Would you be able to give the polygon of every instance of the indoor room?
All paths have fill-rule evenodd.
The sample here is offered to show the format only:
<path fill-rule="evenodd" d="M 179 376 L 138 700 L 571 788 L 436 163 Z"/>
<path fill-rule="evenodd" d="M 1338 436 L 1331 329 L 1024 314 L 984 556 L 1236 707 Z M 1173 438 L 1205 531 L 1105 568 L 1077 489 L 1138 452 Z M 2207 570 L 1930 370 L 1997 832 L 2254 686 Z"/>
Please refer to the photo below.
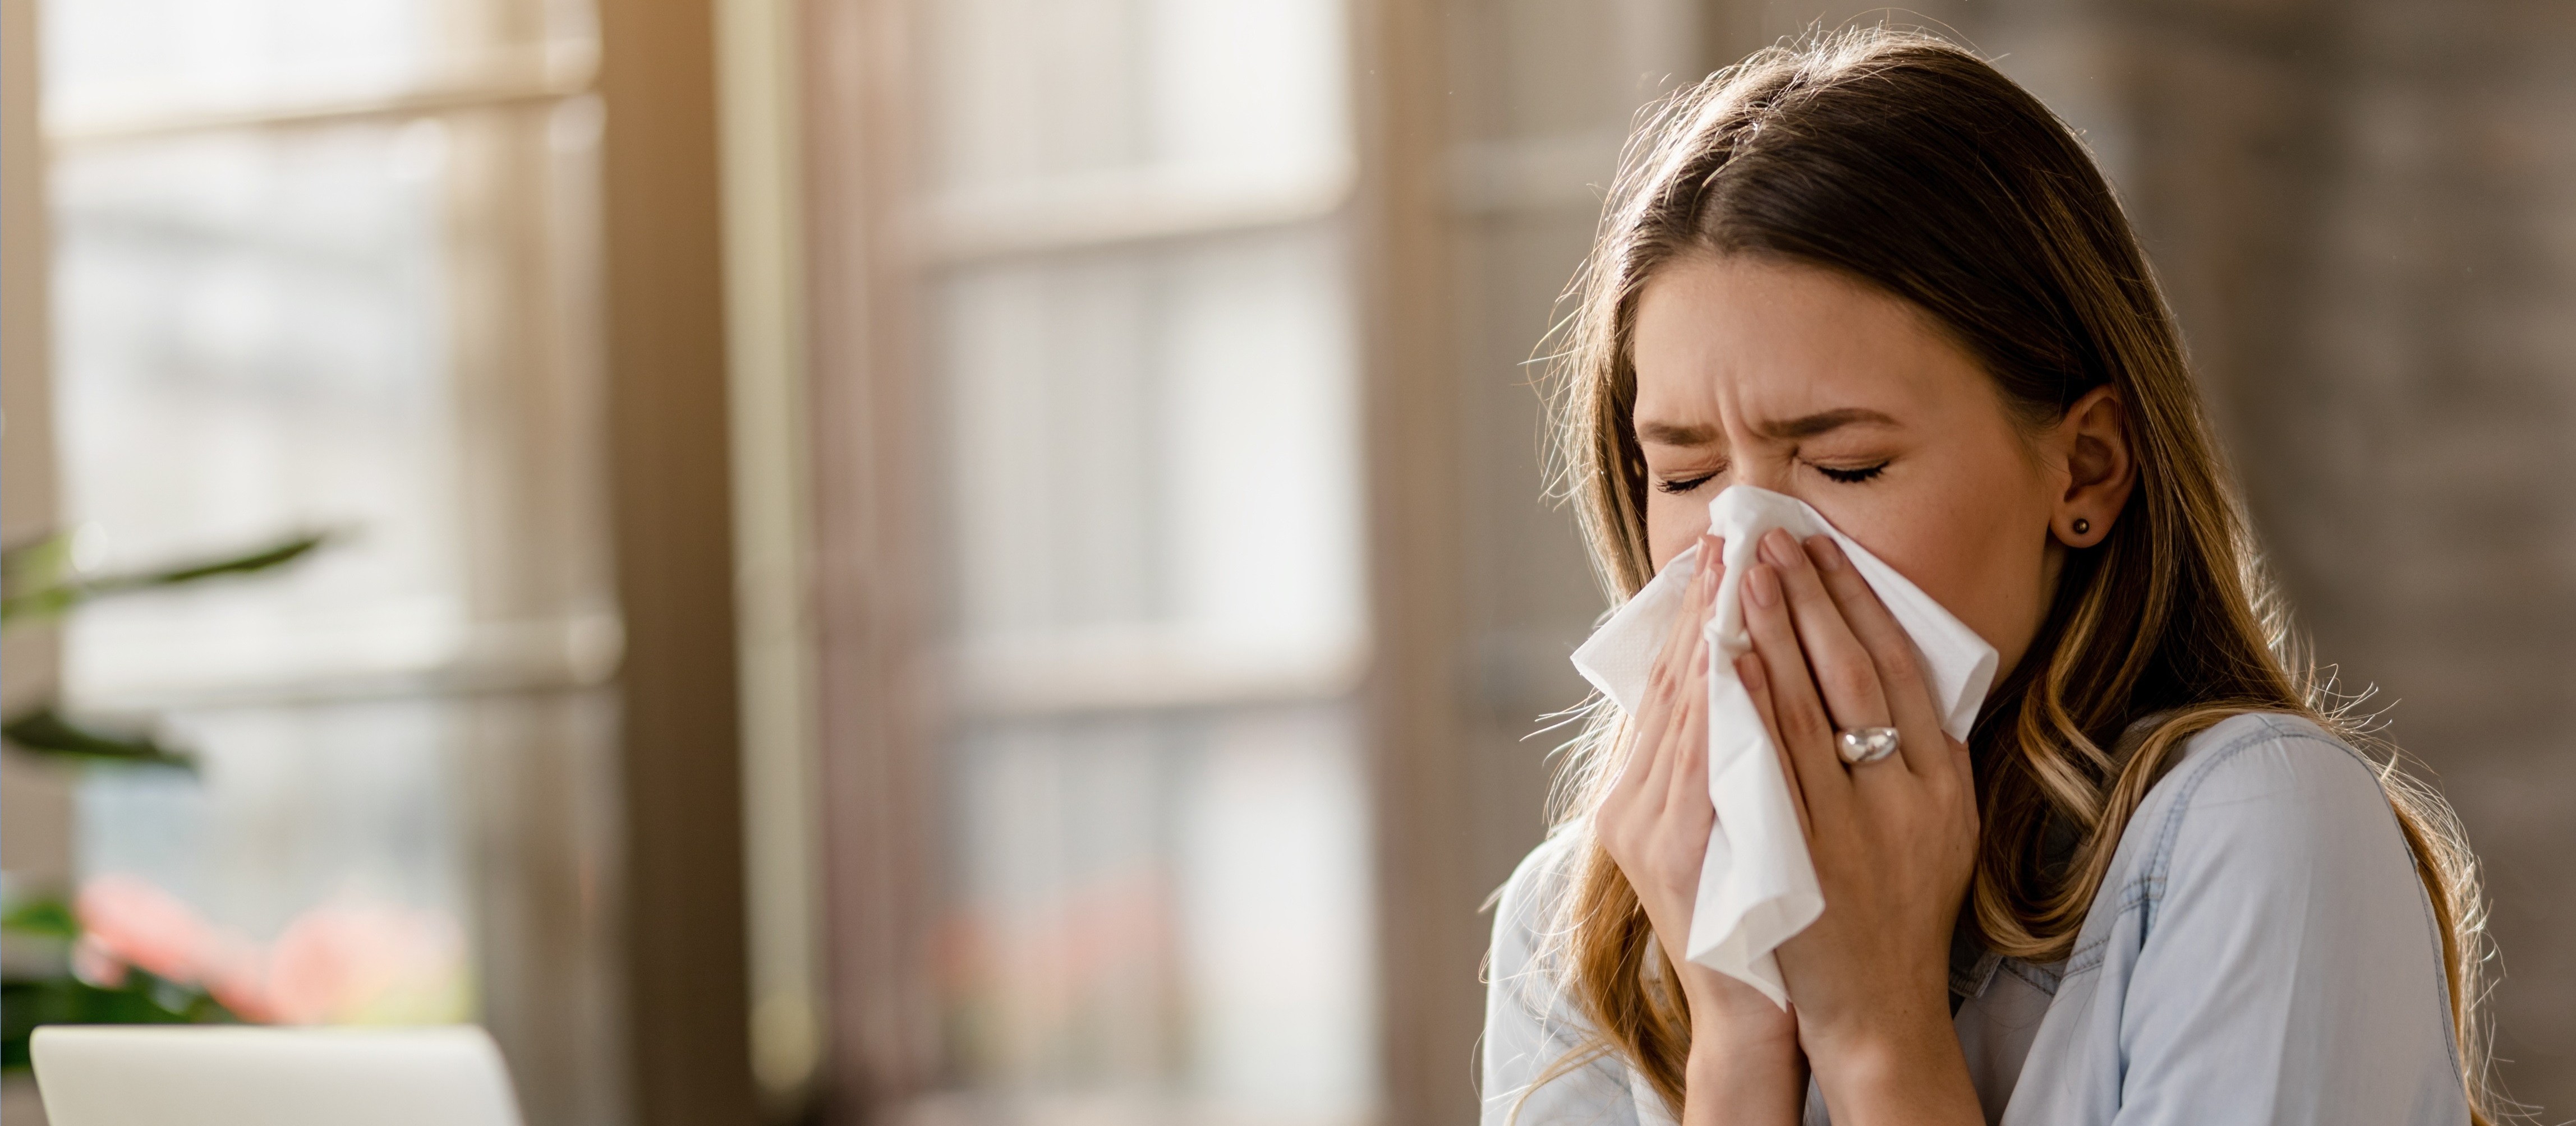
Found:
<path fill-rule="evenodd" d="M 2576 1111 L 2576 618 L 2576 6 L 2537 0 L 1925 0 L 1897 9 L 1772 0 L 0 0 L 0 495 L 8 617 L 0 666 L 0 1113 L 14 1126 L 377 1121 L 468 1126 L 1343 1126 L 1774 1122 L 2562 1122 Z"/>

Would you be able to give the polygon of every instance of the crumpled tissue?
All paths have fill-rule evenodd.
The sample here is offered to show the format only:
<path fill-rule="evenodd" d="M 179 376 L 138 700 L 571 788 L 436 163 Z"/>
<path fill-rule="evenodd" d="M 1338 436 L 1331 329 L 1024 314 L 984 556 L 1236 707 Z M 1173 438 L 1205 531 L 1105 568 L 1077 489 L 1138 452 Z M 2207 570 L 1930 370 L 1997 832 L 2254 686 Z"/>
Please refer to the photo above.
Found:
<path fill-rule="evenodd" d="M 1742 577 L 1755 562 L 1759 537 L 1778 526 L 1801 539 L 1830 534 L 1913 641 L 1947 733 L 1965 740 L 1997 670 L 1997 651 L 1930 597 L 1795 497 L 1736 484 L 1710 502 L 1710 532 L 1723 539 L 1724 572 L 1705 635 L 1717 652 L 1708 681 L 1709 790 L 1716 816 L 1697 890 L 1687 949 L 1688 960 L 1748 982 L 1785 1009 L 1787 995 L 1774 951 L 1816 920 L 1825 905 L 1781 761 L 1748 693 L 1733 670 L 1733 658 L 1750 649 L 1740 602 Z M 1631 716 L 1636 714 L 1646 693 L 1652 663 L 1684 601 L 1699 549 L 1696 545 L 1677 556 L 1573 653 L 1572 662 L 1585 678 Z"/>

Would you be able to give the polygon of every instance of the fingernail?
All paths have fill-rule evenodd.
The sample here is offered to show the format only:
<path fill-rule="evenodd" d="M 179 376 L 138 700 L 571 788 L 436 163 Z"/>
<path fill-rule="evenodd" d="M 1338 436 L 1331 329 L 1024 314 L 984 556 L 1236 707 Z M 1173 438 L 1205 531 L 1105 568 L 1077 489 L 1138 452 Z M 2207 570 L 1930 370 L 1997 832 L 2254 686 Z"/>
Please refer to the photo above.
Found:
<path fill-rule="evenodd" d="M 1810 553 L 1819 570 L 1829 572 L 1841 569 L 1846 561 L 1840 546 L 1829 536 L 1820 535 L 1808 541 Z"/>
<path fill-rule="evenodd" d="M 1771 565 L 1765 564 L 1754 567 L 1748 578 L 1747 587 L 1756 604 L 1766 607 L 1776 605 L 1781 595 L 1775 570 Z"/>
<path fill-rule="evenodd" d="M 1797 551 L 1795 539 L 1783 529 L 1775 529 L 1764 536 L 1761 546 L 1762 552 L 1776 564 L 1784 566 L 1790 564 Z"/>

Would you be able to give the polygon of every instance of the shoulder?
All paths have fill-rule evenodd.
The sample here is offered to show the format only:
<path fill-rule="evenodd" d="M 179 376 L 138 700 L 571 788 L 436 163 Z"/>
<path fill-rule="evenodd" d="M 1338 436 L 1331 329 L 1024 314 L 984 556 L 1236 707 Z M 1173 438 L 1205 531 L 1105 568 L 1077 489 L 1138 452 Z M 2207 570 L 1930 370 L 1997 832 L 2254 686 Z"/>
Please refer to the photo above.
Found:
<path fill-rule="evenodd" d="M 1534 918 L 1551 913 L 1571 887 L 1582 844 L 1589 839 L 1588 827 L 1580 820 L 1557 827 L 1548 837 L 1528 852 L 1493 898 L 1498 920 Z"/>
<path fill-rule="evenodd" d="M 1591 845 L 1588 830 L 1580 821 L 1561 827 L 1529 853 L 1496 895 L 1493 943 L 1488 966 L 1488 998 L 1483 1044 L 1483 1121 L 1491 1126 L 1582 1123 L 1588 1126 L 1636 1126 L 1641 1120 L 1633 1076 L 1615 1054 L 1601 1051 L 1572 997 L 1561 964 L 1560 908 L 1573 889 Z"/>
<path fill-rule="evenodd" d="M 1492 940 L 1485 968 L 1489 1025 L 1528 1022 L 1535 1037 L 1565 1040 L 1549 1058 L 1589 1035 L 1589 1022 L 1581 1018 L 1564 966 L 1560 907 L 1571 890 L 1590 838 L 1582 823 L 1561 826 L 1529 853 L 1495 897 Z"/>
<path fill-rule="evenodd" d="M 1589 830 L 1580 821 L 1560 826 L 1526 855 L 1491 901 L 1495 917 L 1489 972 L 1494 983 L 1547 981 L 1553 978 L 1550 938 L 1565 896 L 1570 893 Z"/>
<path fill-rule="evenodd" d="M 2139 806 L 2121 842 L 2140 891 L 2150 906 L 2183 892 L 2223 899 L 2280 892 L 2418 895 L 2411 856 L 2374 764 L 2354 748 L 2304 716 L 2276 713 L 2247 713 L 2230 718 L 2195 736 Z"/>
<path fill-rule="evenodd" d="M 2254 1107 L 2274 1122 L 2465 1121 L 2439 927 L 2376 764 L 2314 722 L 2290 714 L 2247 714 L 2230 718 L 2193 738 L 2141 804 L 2123 835 L 2065 980 L 2076 981 L 2067 1020 L 2092 1031 L 2056 1055 L 2062 1091 L 2087 1090 L 2139 1121 L 2237 1121 Z"/>
<path fill-rule="evenodd" d="M 2276 825 L 2286 835 L 2364 831 L 2379 825 L 2394 829 L 2394 816 L 2379 782 L 2379 769 L 2355 749 L 2308 718 L 2292 714 L 2253 712 L 2232 716 L 2191 738 L 2163 777 L 2140 804 L 2130 831 L 2153 827 L 2165 852 L 2195 825 L 2249 818 Z"/>

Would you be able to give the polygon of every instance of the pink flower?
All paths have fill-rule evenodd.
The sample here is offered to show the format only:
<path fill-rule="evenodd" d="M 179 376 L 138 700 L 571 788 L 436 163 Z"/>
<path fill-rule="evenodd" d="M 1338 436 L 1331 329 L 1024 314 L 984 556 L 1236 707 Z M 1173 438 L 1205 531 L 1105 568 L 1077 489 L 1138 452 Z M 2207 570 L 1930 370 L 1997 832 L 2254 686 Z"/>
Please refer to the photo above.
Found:
<path fill-rule="evenodd" d="M 394 908 L 353 905 L 326 905 L 297 916 L 272 945 L 268 959 L 266 996 L 277 1020 L 288 1023 L 346 1022 L 405 1013 L 424 1004 L 436 1005 L 462 985 L 462 940 L 453 923 L 442 915 Z"/>
<path fill-rule="evenodd" d="M 84 980 L 111 988 L 124 984 L 128 967 L 140 968 L 175 984 L 201 986 L 240 1019 L 262 1023 L 332 1023 L 375 1020 L 426 1022 L 461 1019 L 468 1005 L 463 939 L 453 921 L 438 913 L 356 904 L 325 905 L 298 915 L 266 950 L 239 933 L 210 925 L 184 902 L 148 882 L 132 876 L 106 874 L 85 884 L 74 905 L 84 933 L 72 952 L 74 972 Z"/>
<path fill-rule="evenodd" d="M 217 932 L 200 959 L 200 984 L 231 1013 L 245 1021 L 255 1023 L 277 1023 L 279 1018 L 269 997 L 263 977 L 263 956 L 258 946 L 236 932 Z"/>
<path fill-rule="evenodd" d="M 202 956 L 213 945 L 214 931 L 185 903 L 143 879 L 110 873 L 93 879 L 81 889 L 74 906 L 84 934 L 75 953 L 75 968 L 95 983 L 112 986 L 122 984 L 125 966 L 136 967 L 173 982 L 192 983 L 198 979 Z"/>

